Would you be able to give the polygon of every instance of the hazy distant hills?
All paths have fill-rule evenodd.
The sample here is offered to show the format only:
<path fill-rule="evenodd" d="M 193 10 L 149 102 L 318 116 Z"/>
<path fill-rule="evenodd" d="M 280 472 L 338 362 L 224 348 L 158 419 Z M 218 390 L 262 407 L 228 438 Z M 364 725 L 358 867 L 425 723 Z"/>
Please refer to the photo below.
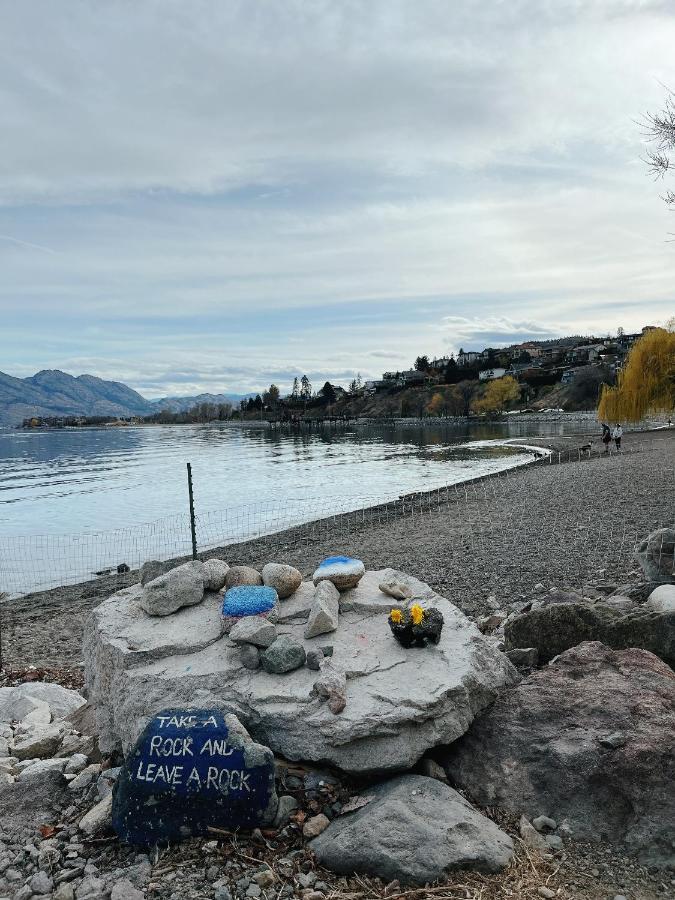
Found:
<path fill-rule="evenodd" d="M 0 372 L 0 424 L 5 425 L 19 424 L 26 418 L 33 416 L 41 417 L 82 415 L 87 416 L 117 416 L 121 417 L 150 415 L 160 409 L 176 412 L 187 410 L 198 403 L 238 403 L 243 395 L 204 394 L 193 397 L 173 397 L 150 401 L 122 383 L 104 380 L 90 375 L 73 376 L 59 370 L 44 370 L 23 380 Z"/>

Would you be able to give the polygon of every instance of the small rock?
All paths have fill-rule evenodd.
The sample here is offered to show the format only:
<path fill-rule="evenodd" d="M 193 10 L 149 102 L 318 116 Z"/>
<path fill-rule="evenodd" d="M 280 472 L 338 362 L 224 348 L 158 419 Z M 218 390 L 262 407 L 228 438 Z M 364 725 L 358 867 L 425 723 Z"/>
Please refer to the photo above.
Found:
<path fill-rule="evenodd" d="M 314 872 L 308 872 L 306 873 L 302 872 L 297 875 L 296 880 L 299 885 L 302 889 L 312 888 L 316 881 L 317 877 Z"/>
<path fill-rule="evenodd" d="M 306 665 L 310 670 L 319 671 L 321 663 L 325 657 L 322 648 L 314 648 L 307 651 L 306 658 Z"/>
<path fill-rule="evenodd" d="M 608 736 L 599 738 L 599 743 L 604 747 L 611 749 L 616 749 L 625 745 L 627 740 L 625 734 L 622 732 L 618 731 L 610 734 Z"/>
<path fill-rule="evenodd" d="M 269 647 L 274 641 L 277 635 L 276 626 L 264 618 L 259 616 L 254 615 L 252 616 L 244 616 L 233 626 L 229 633 L 230 639 L 237 644 L 249 644 L 263 648 Z"/>
<path fill-rule="evenodd" d="M 262 570 L 262 579 L 264 584 L 275 589 L 280 599 L 285 599 L 292 595 L 300 586 L 302 582 L 302 574 L 295 568 L 289 565 L 277 563 L 267 563 Z"/>
<path fill-rule="evenodd" d="M 57 749 L 65 733 L 65 728 L 61 723 L 38 728 L 14 743 L 12 754 L 20 760 L 51 757 Z"/>
<path fill-rule="evenodd" d="M 549 888 L 541 885 L 538 889 L 538 895 L 549 900 L 556 897 L 556 892 Z"/>
<path fill-rule="evenodd" d="M 39 872 L 32 876 L 29 883 L 32 891 L 37 894 L 48 894 L 52 892 L 54 885 L 53 879 L 46 872 Z"/>
<path fill-rule="evenodd" d="M 143 891 L 139 890 L 128 879 L 124 879 L 116 882 L 111 891 L 110 900 L 144 900 L 145 895 Z"/>
<path fill-rule="evenodd" d="M 538 832 L 555 831 L 557 827 L 556 821 L 549 817 L 541 815 L 532 820 L 532 824 Z"/>
<path fill-rule="evenodd" d="M 98 803 L 80 820 L 79 825 L 80 830 L 86 834 L 92 836 L 111 824 L 112 800 L 112 793 Z"/>
<path fill-rule="evenodd" d="M 310 639 L 319 635 L 332 632 L 338 629 L 339 609 L 339 590 L 329 581 L 321 581 L 316 589 L 314 599 L 307 624 L 304 630 L 304 639 Z"/>
<path fill-rule="evenodd" d="M 321 834 L 329 825 L 331 821 L 323 814 L 321 813 L 312 817 L 305 822 L 303 826 L 303 835 L 305 839 L 309 840 L 314 838 Z"/>
<path fill-rule="evenodd" d="M 265 889 L 270 887 L 277 881 L 275 874 L 271 869 L 268 868 L 253 875 L 253 879 L 260 888 Z"/>
<path fill-rule="evenodd" d="M 101 770 L 101 766 L 98 764 L 90 764 L 69 783 L 68 788 L 70 791 L 77 792 L 86 788 L 97 778 Z"/>
<path fill-rule="evenodd" d="M 519 831 L 522 841 L 526 846 L 539 852 L 547 852 L 549 847 L 545 839 L 533 826 L 525 816 L 521 816 L 519 823 Z"/>
<path fill-rule="evenodd" d="M 537 666 L 538 660 L 538 652 L 537 648 L 515 648 L 517 649 L 507 650 L 505 655 L 517 668 L 533 668 Z"/>
<path fill-rule="evenodd" d="M 555 834 L 551 834 L 546 836 L 546 841 L 551 849 L 558 851 L 563 849 L 563 841 L 561 837 Z"/>
<path fill-rule="evenodd" d="M 259 648 L 250 644 L 245 644 L 241 646 L 239 653 L 239 659 L 244 667 L 250 670 L 257 670 L 260 666 L 260 653 Z"/>
<path fill-rule="evenodd" d="M 211 558 L 203 561 L 204 585 L 205 590 L 214 591 L 219 591 L 225 586 L 227 574 L 229 570 L 229 565 L 223 560 L 216 558 Z"/>
<path fill-rule="evenodd" d="M 402 582 L 394 579 L 390 579 L 379 584 L 379 589 L 387 595 L 392 597 L 397 600 L 407 600 L 413 598 L 413 591 L 409 586 Z"/>
<path fill-rule="evenodd" d="M 115 783 L 121 771 L 121 767 L 114 767 L 101 772 L 97 781 L 97 786 L 98 794 L 101 799 L 105 799 L 110 793 L 111 795 Z"/>
<path fill-rule="evenodd" d="M 292 671 L 304 665 L 306 657 L 304 647 L 288 635 L 280 635 L 260 656 L 261 665 L 268 674 L 281 674 Z"/>
<path fill-rule="evenodd" d="M 75 894 L 72 885 L 66 882 L 63 882 L 57 886 L 52 896 L 52 900 L 74 900 Z"/>
<path fill-rule="evenodd" d="M 298 808 L 298 802 L 296 798 L 290 795 L 283 795 L 279 797 L 279 802 L 276 815 L 274 820 L 273 827 L 278 829 L 283 827 L 288 823 L 291 813 Z"/>
<path fill-rule="evenodd" d="M 224 885 L 216 887 L 214 895 L 214 900 L 232 900 L 232 896 L 230 891 L 228 887 Z"/>
<path fill-rule="evenodd" d="M 346 673 L 334 665 L 330 659 L 326 659 L 321 664 L 319 677 L 314 683 L 311 693 L 318 697 L 321 702 L 328 701 L 328 708 L 336 715 L 342 712 L 346 705 Z"/>
<path fill-rule="evenodd" d="M 27 884 L 20 888 L 18 892 L 14 894 L 13 900 L 31 900 L 29 899 L 35 895 L 32 889 L 29 884 Z"/>
<path fill-rule="evenodd" d="M 150 616 L 167 616 L 186 606 L 196 605 L 203 600 L 204 592 L 204 582 L 203 563 L 194 560 L 169 571 L 151 581 L 147 582 L 139 599 L 140 606 Z"/>
<path fill-rule="evenodd" d="M 64 770 L 64 774 L 78 774 L 86 768 L 88 761 L 87 756 L 81 753 L 74 753 L 67 762 Z"/>
<path fill-rule="evenodd" d="M 252 568 L 247 566 L 231 566 L 226 574 L 225 586 L 228 591 L 231 587 L 245 586 L 258 586 L 263 585 L 263 579 L 259 572 Z"/>
<path fill-rule="evenodd" d="M 56 771 L 63 772 L 66 764 L 66 759 L 49 759 L 39 760 L 22 770 L 21 777 L 22 782 L 37 778 L 42 778 L 47 772 Z"/>
<path fill-rule="evenodd" d="M 260 897 L 262 892 L 260 886 L 256 884 L 250 884 L 246 891 L 246 896 L 256 898 Z"/>

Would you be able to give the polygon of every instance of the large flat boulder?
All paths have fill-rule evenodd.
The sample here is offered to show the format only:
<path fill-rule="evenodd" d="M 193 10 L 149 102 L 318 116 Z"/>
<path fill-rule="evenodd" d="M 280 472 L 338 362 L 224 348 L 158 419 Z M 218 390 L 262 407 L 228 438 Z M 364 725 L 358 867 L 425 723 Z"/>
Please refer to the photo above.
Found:
<path fill-rule="evenodd" d="M 620 844 L 650 865 L 674 866 L 675 860 L 675 673 L 652 653 L 637 649 L 615 651 L 597 642 L 588 642 L 567 651 L 509 691 L 503 692 L 495 703 L 449 751 L 446 768 L 455 785 L 464 789 L 482 806 L 498 806 L 531 819 L 543 815 L 554 817 L 560 830 L 579 840 L 603 840 Z"/>
<path fill-rule="evenodd" d="M 112 596 L 93 611 L 85 628 L 84 647 L 85 669 L 90 701 L 95 707 L 101 749 L 105 752 L 119 747 L 128 752 L 151 717 L 163 708 L 193 706 L 216 708 L 236 715 L 256 740 L 291 760 L 328 761 L 350 772 L 404 769 L 413 765 L 428 748 L 453 741 L 465 732 L 476 715 L 494 700 L 502 686 L 517 681 L 517 672 L 503 654 L 493 648 L 461 611 L 419 580 L 391 570 L 367 573 L 356 587 L 341 594 L 339 627 L 333 634 L 304 639 L 304 631 L 314 600 L 314 586 L 306 581 L 288 600 L 281 602 L 277 630 L 310 650 L 332 644 L 332 662 L 346 674 L 346 707 L 336 715 L 312 688 L 319 674 L 305 666 L 281 675 L 244 667 L 238 647 L 225 635 L 220 635 L 220 595 L 207 593 L 202 603 L 166 617 L 147 616 L 139 602 L 140 588 L 130 587 Z M 395 578 L 406 583 L 423 606 L 436 606 L 443 614 L 445 625 L 438 646 L 405 650 L 396 643 L 386 622 L 393 600 L 378 589 L 380 583 Z"/>
<path fill-rule="evenodd" d="M 675 667 L 675 610 L 658 611 L 647 605 L 625 612 L 605 602 L 590 603 L 565 602 L 544 605 L 508 619 L 503 627 L 507 651 L 516 648 L 532 647 L 538 650 L 540 662 L 547 662 L 566 650 L 585 641 L 599 641 L 614 649 L 639 648 L 648 650 Z"/>
<path fill-rule="evenodd" d="M 359 810 L 337 818 L 310 845 L 321 865 L 341 874 L 363 873 L 407 884 L 421 885 L 438 880 L 454 869 L 471 869 L 490 873 L 499 871 L 507 866 L 513 854 L 513 841 L 498 826 L 477 811 L 456 791 L 439 781 L 419 775 L 404 775 L 363 791 L 369 802 Z"/>

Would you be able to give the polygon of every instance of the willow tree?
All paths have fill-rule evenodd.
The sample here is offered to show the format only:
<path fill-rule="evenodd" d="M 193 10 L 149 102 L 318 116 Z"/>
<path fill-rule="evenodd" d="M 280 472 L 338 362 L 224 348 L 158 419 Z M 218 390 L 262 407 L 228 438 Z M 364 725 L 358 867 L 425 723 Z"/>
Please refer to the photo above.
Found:
<path fill-rule="evenodd" d="M 639 422 L 648 412 L 672 414 L 675 408 L 675 320 L 671 320 L 666 328 L 652 329 L 639 338 L 630 350 L 624 367 L 619 373 L 616 387 L 603 386 L 598 407 L 598 419 L 607 422 Z"/>

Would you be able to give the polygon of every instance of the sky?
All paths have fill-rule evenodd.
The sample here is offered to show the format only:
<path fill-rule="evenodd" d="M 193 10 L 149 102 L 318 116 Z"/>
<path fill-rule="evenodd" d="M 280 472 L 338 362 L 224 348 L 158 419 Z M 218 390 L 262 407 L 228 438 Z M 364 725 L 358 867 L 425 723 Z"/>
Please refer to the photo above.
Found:
<path fill-rule="evenodd" d="M 675 89 L 675 5 L 669 0 L 510 0 L 506 2 L 427 0 L 156 0 L 0 0 L 0 370 L 22 378 L 47 367 L 123 381 L 147 396 L 259 390 L 273 381 L 285 391 L 296 374 L 307 373 L 316 387 L 409 367 L 417 355 L 442 356 L 459 350 L 569 334 L 608 334 L 663 322 L 675 313 L 675 252 L 673 214 L 661 199 L 666 187 L 648 176 L 641 117 L 663 107 L 668 88 Z"/>

